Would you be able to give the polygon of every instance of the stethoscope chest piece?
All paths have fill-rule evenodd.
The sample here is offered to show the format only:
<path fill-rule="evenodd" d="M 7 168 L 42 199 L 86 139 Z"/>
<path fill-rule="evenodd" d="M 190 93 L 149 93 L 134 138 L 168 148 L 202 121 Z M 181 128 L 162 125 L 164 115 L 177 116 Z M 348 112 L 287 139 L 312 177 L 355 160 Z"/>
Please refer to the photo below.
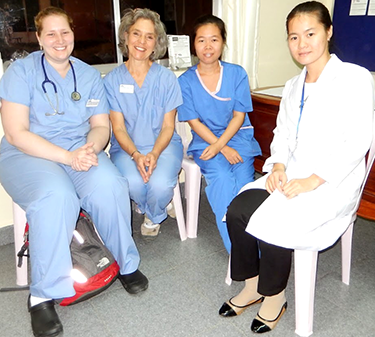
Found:
<path fill-rule="evenodd" d="M 71 95 L 71 98 L 75 101 L 79 101 L 81 98 L 81 96 L 79 92 L 75 91 L 73 91 Z"/>

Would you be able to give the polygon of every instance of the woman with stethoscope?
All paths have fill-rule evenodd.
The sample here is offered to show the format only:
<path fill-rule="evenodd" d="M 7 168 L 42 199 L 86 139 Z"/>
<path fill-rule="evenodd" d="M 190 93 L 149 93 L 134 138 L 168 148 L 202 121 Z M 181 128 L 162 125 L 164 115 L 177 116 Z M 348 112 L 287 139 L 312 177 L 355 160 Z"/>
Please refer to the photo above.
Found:
<path fill-rule="evenodd" d="M 127 292 L 135 293 L 145 290 L 149 281 L 138 269 L 140 257 L 132 237 L 130 222 L 130 205 L 128 184 L 103 151 L 109 139 L 110 130 L 108 105 L 99 72 L 71 55 L 74 44 L 74 35 L 72 29 L 72 20 L 65 11 L 54 7 L 48 7 L 40 12 L 35 19 L 38 41 L 42 50 L 30 54 L 27 58 L 14 62 L 5 73 L 0 83 L 0 94 L 2 105 L 1 115 L 5 136 L 2 140 L 0 155 L 0 182 L 12 199 L 24 209 L 30 226 L 31 285 L 28 303 L 34 336 L 57 336 L 63 328 L 54 308 L 54 300 L 75 295 L 70 273 L 72 265 L 69 247 L 80 208 L 85 209 L 91 216 L 101 237 L 120 265 L 120 279 Z"/>

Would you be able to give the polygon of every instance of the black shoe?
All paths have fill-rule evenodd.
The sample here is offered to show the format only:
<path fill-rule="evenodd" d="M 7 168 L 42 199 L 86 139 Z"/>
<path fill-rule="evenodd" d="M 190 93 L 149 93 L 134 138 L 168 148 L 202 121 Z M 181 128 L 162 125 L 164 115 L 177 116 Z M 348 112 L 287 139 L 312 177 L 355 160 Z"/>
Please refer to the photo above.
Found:
<path fill-rule="evenodd" d="M 145 275 L 144 275 L 137 269 L 136 271 L 130 274 L 123 275 L 119 275 L 119 278 L 126 291 L 130 293 L 131 294 L 136 294 L 145 290 L 148 288 L 148 280 Z"/>
<path fill-rule="evenodd" d="M 29 294 L 28 303 L 28 310 L 31 316 L 31 323 L 34 336 L 39 337 L 54 337 L 59 335 L 63 331 L 63 327 L 59 318 L 55 310 L 55 304 L 54 300 L 50 300 L 31 307 L 30 304 L 30 296 Z"/>
<path fill-rule="evenodd" d="M 276 318 L 272 320 L 268 320 L 261 317 L 258 313 L 256 318 L 253 321 L 251 326 L 251 330 L 255 333 L 263 333 L 268 332 L 274 329 L 276 326 L 278 322 L 285 312 L 287 308 L 287 302 L 285 302 Z"/>
<path fill-rule="evenodd" d="M 219 311 L 219 315 L 220 315 L 224 317 L 231 317 L 240 315 L 245 309 L 252 305 L 257 303 L 261 303 L 264 299 L 264 297 L 263 296 L 258 299 L 253 300 L 247 303 L 246 305 L 242 306 L 238 306 L 233 303 L 232 302 L 232 298 L 227 302 L 225 302 L 222 306 Z"/>

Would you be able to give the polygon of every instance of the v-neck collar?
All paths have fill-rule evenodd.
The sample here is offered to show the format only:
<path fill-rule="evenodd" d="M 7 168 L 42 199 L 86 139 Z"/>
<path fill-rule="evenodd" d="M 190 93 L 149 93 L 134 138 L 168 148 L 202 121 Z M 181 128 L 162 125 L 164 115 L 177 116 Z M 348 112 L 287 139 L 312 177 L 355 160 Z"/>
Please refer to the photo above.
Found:
<path fill-rule="evenodd" d="M 223 101 L 229 101 L 232 99 L 230 98 L 224 98 L 217 96 L 217 93 L 221 90 L 223 75 L 224 68 L 219 59 L 220 71 L 220 73 L 219 80 L 216 87 L 215 91 L 211 92 L 206 86 L 203 81 L 199 73 L 198 68 L 199 67 L 196 67 L 195 72 L 199 81 L 206 92 L 210 95 L 216 99 Z"/>
<path fill-rule="evenodd" d="M 66 77 L 62 77 L 58 72 L 49 62 L 45 61 L 44 65 L 49 79 L 55 82 L 62 87 L 65 87 L 70 84 L 71 81 L 73 81 L 73 76 L 71 67 L 69 67 L 68 71 L 65 76 Z M 73 65 L 75 61 L 70 58 L 69 58 L 72 63 Z"/>
<path fill-rule="evenodd" d="M 145 88 L 145 84 L 147 87 L 147 84 L 152 77 L 155 72 L 155 69 L 156 65 L 153 61 L 149 69 L 148 70 L 141 87 L 138 84 L 135 80 L 133 76 L 132 76 L 125 63 L 123 63 L 123 67 L 125 68 L 125 73 L 128 74 L 133 82 L 134 87 L 138 89 L 139 90 L 141 90 Z"/>

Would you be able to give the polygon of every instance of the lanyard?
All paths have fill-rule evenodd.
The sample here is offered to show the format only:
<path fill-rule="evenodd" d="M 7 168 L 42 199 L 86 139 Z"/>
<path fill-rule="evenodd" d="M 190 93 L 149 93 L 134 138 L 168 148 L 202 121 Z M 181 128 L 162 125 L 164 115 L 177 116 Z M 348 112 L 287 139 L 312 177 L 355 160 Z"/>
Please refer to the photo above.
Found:
<path fill-rule="evenodd" d="M 300 110 L 299 119 L 298 119 L 296 135 L 296 140 L 298 139 L 299 127 L 303 110 L 305 103 L 306 100 L 304 99 L 305 91 L 305 86 L 306 78 L 307 74 L 306 74 L 303 86 L 301 99 Z"/>

